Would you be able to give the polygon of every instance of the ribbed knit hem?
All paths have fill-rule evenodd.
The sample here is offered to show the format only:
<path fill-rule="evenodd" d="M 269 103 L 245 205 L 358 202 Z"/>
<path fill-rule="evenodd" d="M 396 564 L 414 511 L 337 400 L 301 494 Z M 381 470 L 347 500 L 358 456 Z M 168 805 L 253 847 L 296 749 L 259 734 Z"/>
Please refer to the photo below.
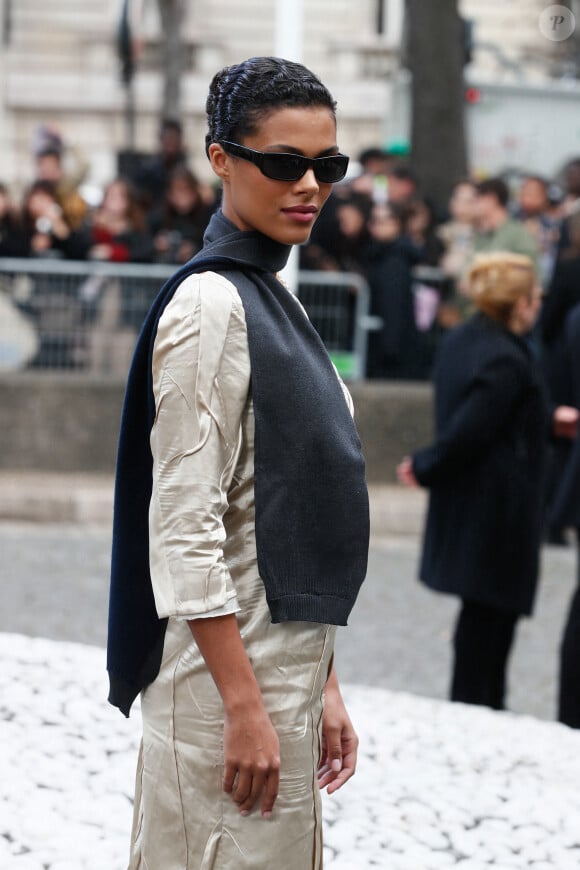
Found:
<path fill-rule="evenodd" d="M 130 714 L 130 710 L 133 703 L 140 692 L 140 688 L 135 686 L 116 676 L 109 674 L 110 689 L 108 699 L 109 703 L 116 707 L 128 718 Z"/>
<path fill-rule="evenodd" d="M 347 619 L 354 604 L 354 600 L 340 598 L 335 596 L 329 596 L 310 594 L 295 594 L 275 599 L 267 599 L 273 623 L 277 623 L 289 621 L 303 621 L 337 625 L 347 625 Z"/>

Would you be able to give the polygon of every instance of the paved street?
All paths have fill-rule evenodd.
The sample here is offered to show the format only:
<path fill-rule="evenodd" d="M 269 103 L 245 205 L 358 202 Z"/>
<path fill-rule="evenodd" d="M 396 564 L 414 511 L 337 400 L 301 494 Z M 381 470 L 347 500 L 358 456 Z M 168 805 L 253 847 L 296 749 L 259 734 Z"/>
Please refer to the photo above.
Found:
<path fill-rule="evenodd" d="M 326 870 L 436 870 L 447 867 L 457 870 L 575 870 L 580 865 L 579 818 L 580 734 L 557 724 L 417 696 L 445 697 L 449 665 L 449 639 L 456 607 L 453 601 L 428 593 L 415 581 L 418 547 L 416 535 L 373 538 L 369 574 L 349 628 L 339 632 L 338 659 L 346 702 L 362 741 L 357 775 L 344 790 L 323 799 Z M 107 687 L 104 652 L 110 535 L 106 526 L 0 523 L 1 577 L 0 588 L 0 745 L 0 868 L 7 870 L 125 870 L 127 859 L 134 774 L 140 728 L 138 704 L 129 722 L 105 702 Z M 546 548 L 544 555 L 544 578 L 536 619 L 522 626 L 513 663 L 511 709 L 548 718 L 553 715 L 558 638 L 573 583 L 575 551 Z"/>
<path fill-rule="evenodd" d="M 342 681 L 403 691 L 438 698 L 446 698 L 450 657 L 450 638 L 457 605 L 454 600 L 425 590 L 415 579 L 418 556 L 418 539 L 414 536 L 374 537 L 370 557 L 370 570 L 348 628 L 338 632 L 337 662 Z M 103 646 L 106 639 L 106 614 L 110 536 L 106 526 L 58 525 L 0 523 L 1 580 L 0 587 L 0 632 L 13 632 Z M 543 576 L 535 619 L 521 622 L 511 672 L 510 709 L 548 719 L 553 717 L 559 636 L 575 578 L 575 548 L 545 548 Z"/>

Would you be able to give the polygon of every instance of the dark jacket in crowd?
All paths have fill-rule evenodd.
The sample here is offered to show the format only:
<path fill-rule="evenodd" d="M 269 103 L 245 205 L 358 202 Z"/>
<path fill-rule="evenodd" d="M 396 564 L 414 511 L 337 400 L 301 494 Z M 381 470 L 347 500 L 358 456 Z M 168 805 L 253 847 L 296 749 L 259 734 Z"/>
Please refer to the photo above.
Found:
<path fill-rule="evenodd" d="M 22 226 L 10 215 L 6 215 L 0 219 L 0 257 L 24 257 L 28 255 L 29 249 L 28 240 Z"/>
<path fill-rule="evenodd" d="M 559 528 L 570 527 L 580 528 L 580 435 L 572 444 L 554 496 L 550 513 L 550 524 Z M 563 386 L 566 404 L 571 405 L 580 409 L 580 303 L 568 313 L 562 342 L 566 357 L 565 380 Z"/>
<path fill-rule="evenodd" d="M 420 261 L 420 252 L 406 237 L 401 236 L 391 242 L 371 241 L 367 253 L 366 273 L 370 291 L 370 309 L 372 314 L 382 318 L 382 328 L 370 334 L 368 354 L 367 373 L 370 378 L 409 378 L 418 377 L 418 335 L 415 322 L 414 301 L 412 290 L 412 269 Z"/>
<path fill-rule="evenodd" d="M 560 260 L 556 266 L 553 278 L 548 293 L 544 302 L 540 324 L 544 353 L 544 365 L 552 399 L 558 404 L 567 402 L 565 394 L 568 362 L 566 356 L 564 333 L 568 314 L 580 300 L 580 256 L 565 260 Z"/>
<path fill-rule="evenodd" d="M 543 491 L 549 411 L 541 374 L 526 342 L 483 314 L 479 314 L 449 333 L 443 341 L 435 367 L 436 437 L 433 445 L 414 454 L 412 468 L 419 483 L 431 490 L 420 577 L 429 588 L 520 615 L 531 614 L 537 582 L 540 540 L 543 516 Z"/>
<path fill-rule="evenodd" d="M 153 239 L 160 233 L 167 233 L 169 245 L 167 251 L 155 253 L 154 258 L 156 262 L 179 263 L 184 263 L 198 252 L 203 246 L 203 237 L 213 211 L 211 207 L 200 201 L 196 206 L 186 213 L 176 211 L 171 205 L 167 204 L 162 208 L 153 211 L 149 217 L 149 231 Z M 182 245 L 189 242 L 186 259 L 180 256 Z"/>

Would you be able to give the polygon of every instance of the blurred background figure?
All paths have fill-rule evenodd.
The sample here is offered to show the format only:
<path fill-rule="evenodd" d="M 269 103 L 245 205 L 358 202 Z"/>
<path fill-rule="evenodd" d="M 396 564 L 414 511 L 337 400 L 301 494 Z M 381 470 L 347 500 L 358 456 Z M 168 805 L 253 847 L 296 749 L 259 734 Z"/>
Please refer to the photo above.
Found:
<path fill-rule="evenodd" d="M 371 295 L 370 312 L 383 320 L 381 329 L 370 334 L 368 351 L 367 374 L 368 378 L 388 378 L 409 379 L 418 376 L 418 350 L 419 336 L 416 328 L 414 302 L 412 290 L 412 269 L 420 260 L 420 251 L 405 234 L 404 210 L 391 202 L 383 205 L 374 205 L 369 223 L 370 241 L 368 252 L 366 273 Z"/>
<path fill-rule="evenodd" d="M 169 176 L 163 206 L 149 215 L 149 231 L 153 238 L 154 256 L 155 261 L 181 264 L 187 262 L 202 246 L 204 233 L 214 208 L 207 202 L 201 185 L 191 171 L 184 166 L 177 166 Z"/>
<path fill-rule="evenodd" d="M 397 470 L 401 483 L 429 488 L 429 506 L 419 578 L 431 589 L 458 596 L 463 601 L 454 633 L 454 660 L 450 696 L 452 700 L 503 709 L 505 705 L 507 664 L 519 617 L 532 614 L 539 569 L 539 553 L 543 522 L 546 445 L 551 426 L 557 434 L 572 436 L 576 430 L 579 412 L 569 407 L 554 410 L 552 420 L 541 372 L 525 338 L 532 329 L 541 306 L 541 290 L 530 258 L 505 252 L 478 256 L 469 274 L 469 287 L 478 313 L 449 334 L 442 343 L 435 370 L 436 434 L 434 444 L 404 459 Z"/>
<path fill-rule="evenodd" d="M 338 237 L 337 244 L 334 254 L 335 268 L 340 271 L 353 272 L 360 274 L 365 272 L 365 264 L 369 240 L 368 222 L 371 211 L 372 203 L 367 197 L 356 193 L 351 193 L 347 199 L 341 200 L 337 203 L 336 214 L 338 225 Z"/>
<path fill-rule="evenodd" d="M 184 147 L 182 125 L 178 120 L 166 118 L 162 120 L 159 132 L 159 149 L 157 153 L 149 157 L 141 166 L 135 174 L 134 181 L 142 198 L 143 204 L 147 209 L 162 207 L 170 174 L 178 167 L 187 166 L 187 155 Z"/>
<path fill-rule="evenodd" d="M 550 513 L 550 525 L 556 529 L 575 529 L 578 552 L 577 566 L 578 582 L 570 604 L 561 642 L 558 702 L 558 720 L 571 727 L 580 728 L 580 440 L 578 434 L 560 474 Z M 567 401 L 580 410 L 580 302 L 568 312 L 562 338 L 565 349 L 565 365 L 564 372 L 567 384 Z"/>
<path fill-rule="evenodd" d="M 350 181 L 350 191 L 363 194 L 376 203 L 385 203 L 388 196 L 388 174 L 398 161 L 398 157 L 377 146 L 373 146 L 364 149 L 360 152 L 357 162 L 361 172 Z"/>
<path fill-rule="evenodd" d="M 569 161 L 565 168 L 565 195 L 563 203 L 564 216 L 570 215 L 580 209 L 580 156 Z"/>
<path fill-rule="evenodd" d="M 82 156 L 78 148 L 65 144 L 58 129 L 52 125 L 40 125 L 36 131 L 33 144 L 35 167 L 35 180 L 44 182 L 51 185 L 68 226 L 74 230 L 79 229 L 90 208 L 78 189 L 88 173 L 89 164 Z M 65 160 L 67 167 L 65 171 Z"/>
<path fill-rule="evenodd" d="M 90 259 L 119 263 L 145 263 L 153 261 L 154 252 L 153 241 L 147 229 L 145 213 L 135 188 L 129 180 L 119 177 L 106 186 L 101 204 L 85 227 L 89 242 L 88 255 Z M 128 342 L 132 341 L 134 332 L 139 330 L 153 297 L 151 292 L 145 293 L 137 278 L 120 277 L 117 289 L 113 289 L 96 275 L 84 282 L 81 293 L 86 309 L 86 315 L 90 321 L 97 319 L 108 321 L 112 327 L 126 331 Z M 107 289 L 106 298 L 101 298 L 104 285 Z"/>
<path fill-rule="evenodd" d="M 415 174 L 410 166 L 403 164 L 399 164 L 391 168 L 388 174 L 388 178 L 387 193 L 389 202 L 399 205 L 408 205 L 413 200 L 419 198 L 420 193 L 417 179 Z"/>
<path fill-rule="evenodd" d="M 476 188 L 475 210 L 477 229 L 474 239 L 474 253 L 487 253 L 497 251 L 504 251 L 524 255 L 531 258 L 537 275 L 540 280 L 539 253 L 538 244 L 528 230 L 519 222 L 510 217 L 508 208 L 509 198 L 509 188 L 502 178 L 490 178 L 479 183 Z"/>
<path fill-rule="evenodd" d="M 372 198 L 358 190 L 353 191 L 350 186 L 343 188 L 339 194 L 331 195 L 321 216 L 314 227 L 309 242 L 300 249 L 301 268 L 325 271 L 353 271 L 359 274 L 364 273 L 367 250 L 369 240 L 368 221 L 372 206 Z"/>
<path fill-rule="evenodd" d="M 117 178 L 108 184 L 104 192 L 102 203 L 88 221 L 86 227 L 90 246 L 88 250 L 88 258 L 115 262 L 150 262 L 154 253 L 151 238 L 146 228 L 145 215 L 135 190 L 131 183 L 123 178 Z"/>
<path fill-rule="evenodd" d="M 32 318 L 38 333 L 38 351 L 29 364 L 37 368 L 77 368 L 83 365 L 83 349 L 82 306 L 77 285 L 68 281 L 54 281 L 51 274 L 36 274 L 27 283 L 27 292 L 19 298 L 19 308 Z M 45 181 L 37 181 L 29 189 L 24 199 L 23 223 L 28 255 L 38 258 L 81 260 L 86 257 L 88 246 L 86 238 L 81 231 L 72 230 L 65 219 L 53 185 Z"/>
<path fill-rule="evenodd" d="M 438 320 L 441 327 L 445 330 L 457 325 L 464 319 L 470 308 L 470 303 L 465 288 L 464 279 L 474 254 L 474 241 L 476 214 L 476 191 L 475 184 L 469 180 L 463 180 L 454 186 L 449 202 L 449 220 L 437 228 L 437 234 L 443 245 L 440 265 L 448 279 L 446 297 L 441 301 L 438 312 Z"/>
<path fill-rule="evenodd" d="M 362 150 L 358 156 L 358 162 L 363 173 L 373 176 L 387 177 L 390 171 L 396 163 L 398 158 L 387 150 L 377 146 L 371 146 Z"/>
<path fill-rule="evenodd" d="M 544 304 L 540 325 L 544 369 L 551 399 L 555 403 L 566 403 L 569 397 L 570 366 L 566 335 L 566 324 L 569 313 L 580 301 L 580 211 L 570 214 L 566 222 L 566 247 L 560 249 L 553 276 Z M 548 489 L 548 501 L 551 505 L 568 460 L 571 445 L 567 439 L 555 439 L 551 449 Z M 549 543 L 557 545 L 567 545 L 568 541 L 563 528 L 555 525 L 553 514 L 549 512 L 550 519 L 546 532 L 546 538 Z"/>
<path fill-rule="evenodd" d="M 538 250 L 540 275 L 542 286 L 546 287 L 551 279 L 558 246 L 560 219 L 553 214 L 552 204 L 549 197 L 549 182 L 538 175 L 527 175 L 522 179 L 518 193 L 517 200 L 516 218 L 520 220 L 535 240 Z"/>
<path fill-rule="evenodd" d="M 7 186 L 0 182 L 0 257 L 22 257 L 27 255 L 28 251 L 28 247 L 25 233 L 23 228 L 21 219 L 11 200 Z"/>
<path fill-rule="evenodd" d="M 424 199 L 418 197 L 409 201 L 405 207 L 406 218 L 405 223 L 407 235 L 420 251 L 421 262 L 430 266 L 438 266 L 444 251 L 444 245 L 437 232 L 437 221 L 431 205 Z"/>
<path fill-rule="evenodd" d="M 23 226 L 27 250 L 29 256 L 77 259 L 85 259 L 87 251 L 87 245 L 82 233 L 71 228 L 66 219 L 53 184 L 48 181 L 35 181 L 25 195 L 23 205 Z"/>
<path fill-rule="evenodd" d="M 16 369 L 26 366 L 38 353 L 38 340 L 32 319 L 24 313 L 14 299 L 13 286 L 10 277 L 0 274 L 0 323 L 2 327 L 0 331 L 0 371 Z M 28 245 L 20 216 L 14 208 L 6 185 L 0 183 L 0 257 L 22 257 L 28 254 Z"/>

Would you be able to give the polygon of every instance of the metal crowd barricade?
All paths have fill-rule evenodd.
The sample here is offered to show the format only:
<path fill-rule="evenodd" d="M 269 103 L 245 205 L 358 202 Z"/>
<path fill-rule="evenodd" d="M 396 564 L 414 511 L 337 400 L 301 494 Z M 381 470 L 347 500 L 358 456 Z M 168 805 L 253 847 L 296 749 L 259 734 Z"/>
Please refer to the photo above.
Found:
<path fill-rule="evenodd" d="M 0 370 L 32 369 L 41 370 L 66 369 L 121 376 L 126 374 L 139 330 L 150 305 L 162 284 L 177 268 L 172 265 L 146 264 L 121 264 L 41 258 L 14 259 L 0 258 Z M 303 271 L 299 275 L 298 295 L 342 376 L 350 380 L 365 377 L 367 330 L 373 326 L 368 316 L 369 294 L 366 282 L 357 275 Z"/>
<path fill-rule="evenodd" d="M 370 295 L 368 284 L 360 275 L 353 273 L 321 272 L 301 270 L 298 276 L 298 296 L 327 349 L 341 376 L 348 380 L 358 380 L 365 377 L 367 352 L 368 332 L 378 327 L 377 318 L 369 317 Z"/>
<path fill-rule="evenodd" d="M 0 257 L 0 368 L 7 369 L 33 368 L 39 370 L 66 369 L 122 375 L 126 374 L 139 329 L 151 302 L 162 284 L 175 271 L 173 266 L 146 264 L 121 264 L 41 258 L 11 259 Z"/>

